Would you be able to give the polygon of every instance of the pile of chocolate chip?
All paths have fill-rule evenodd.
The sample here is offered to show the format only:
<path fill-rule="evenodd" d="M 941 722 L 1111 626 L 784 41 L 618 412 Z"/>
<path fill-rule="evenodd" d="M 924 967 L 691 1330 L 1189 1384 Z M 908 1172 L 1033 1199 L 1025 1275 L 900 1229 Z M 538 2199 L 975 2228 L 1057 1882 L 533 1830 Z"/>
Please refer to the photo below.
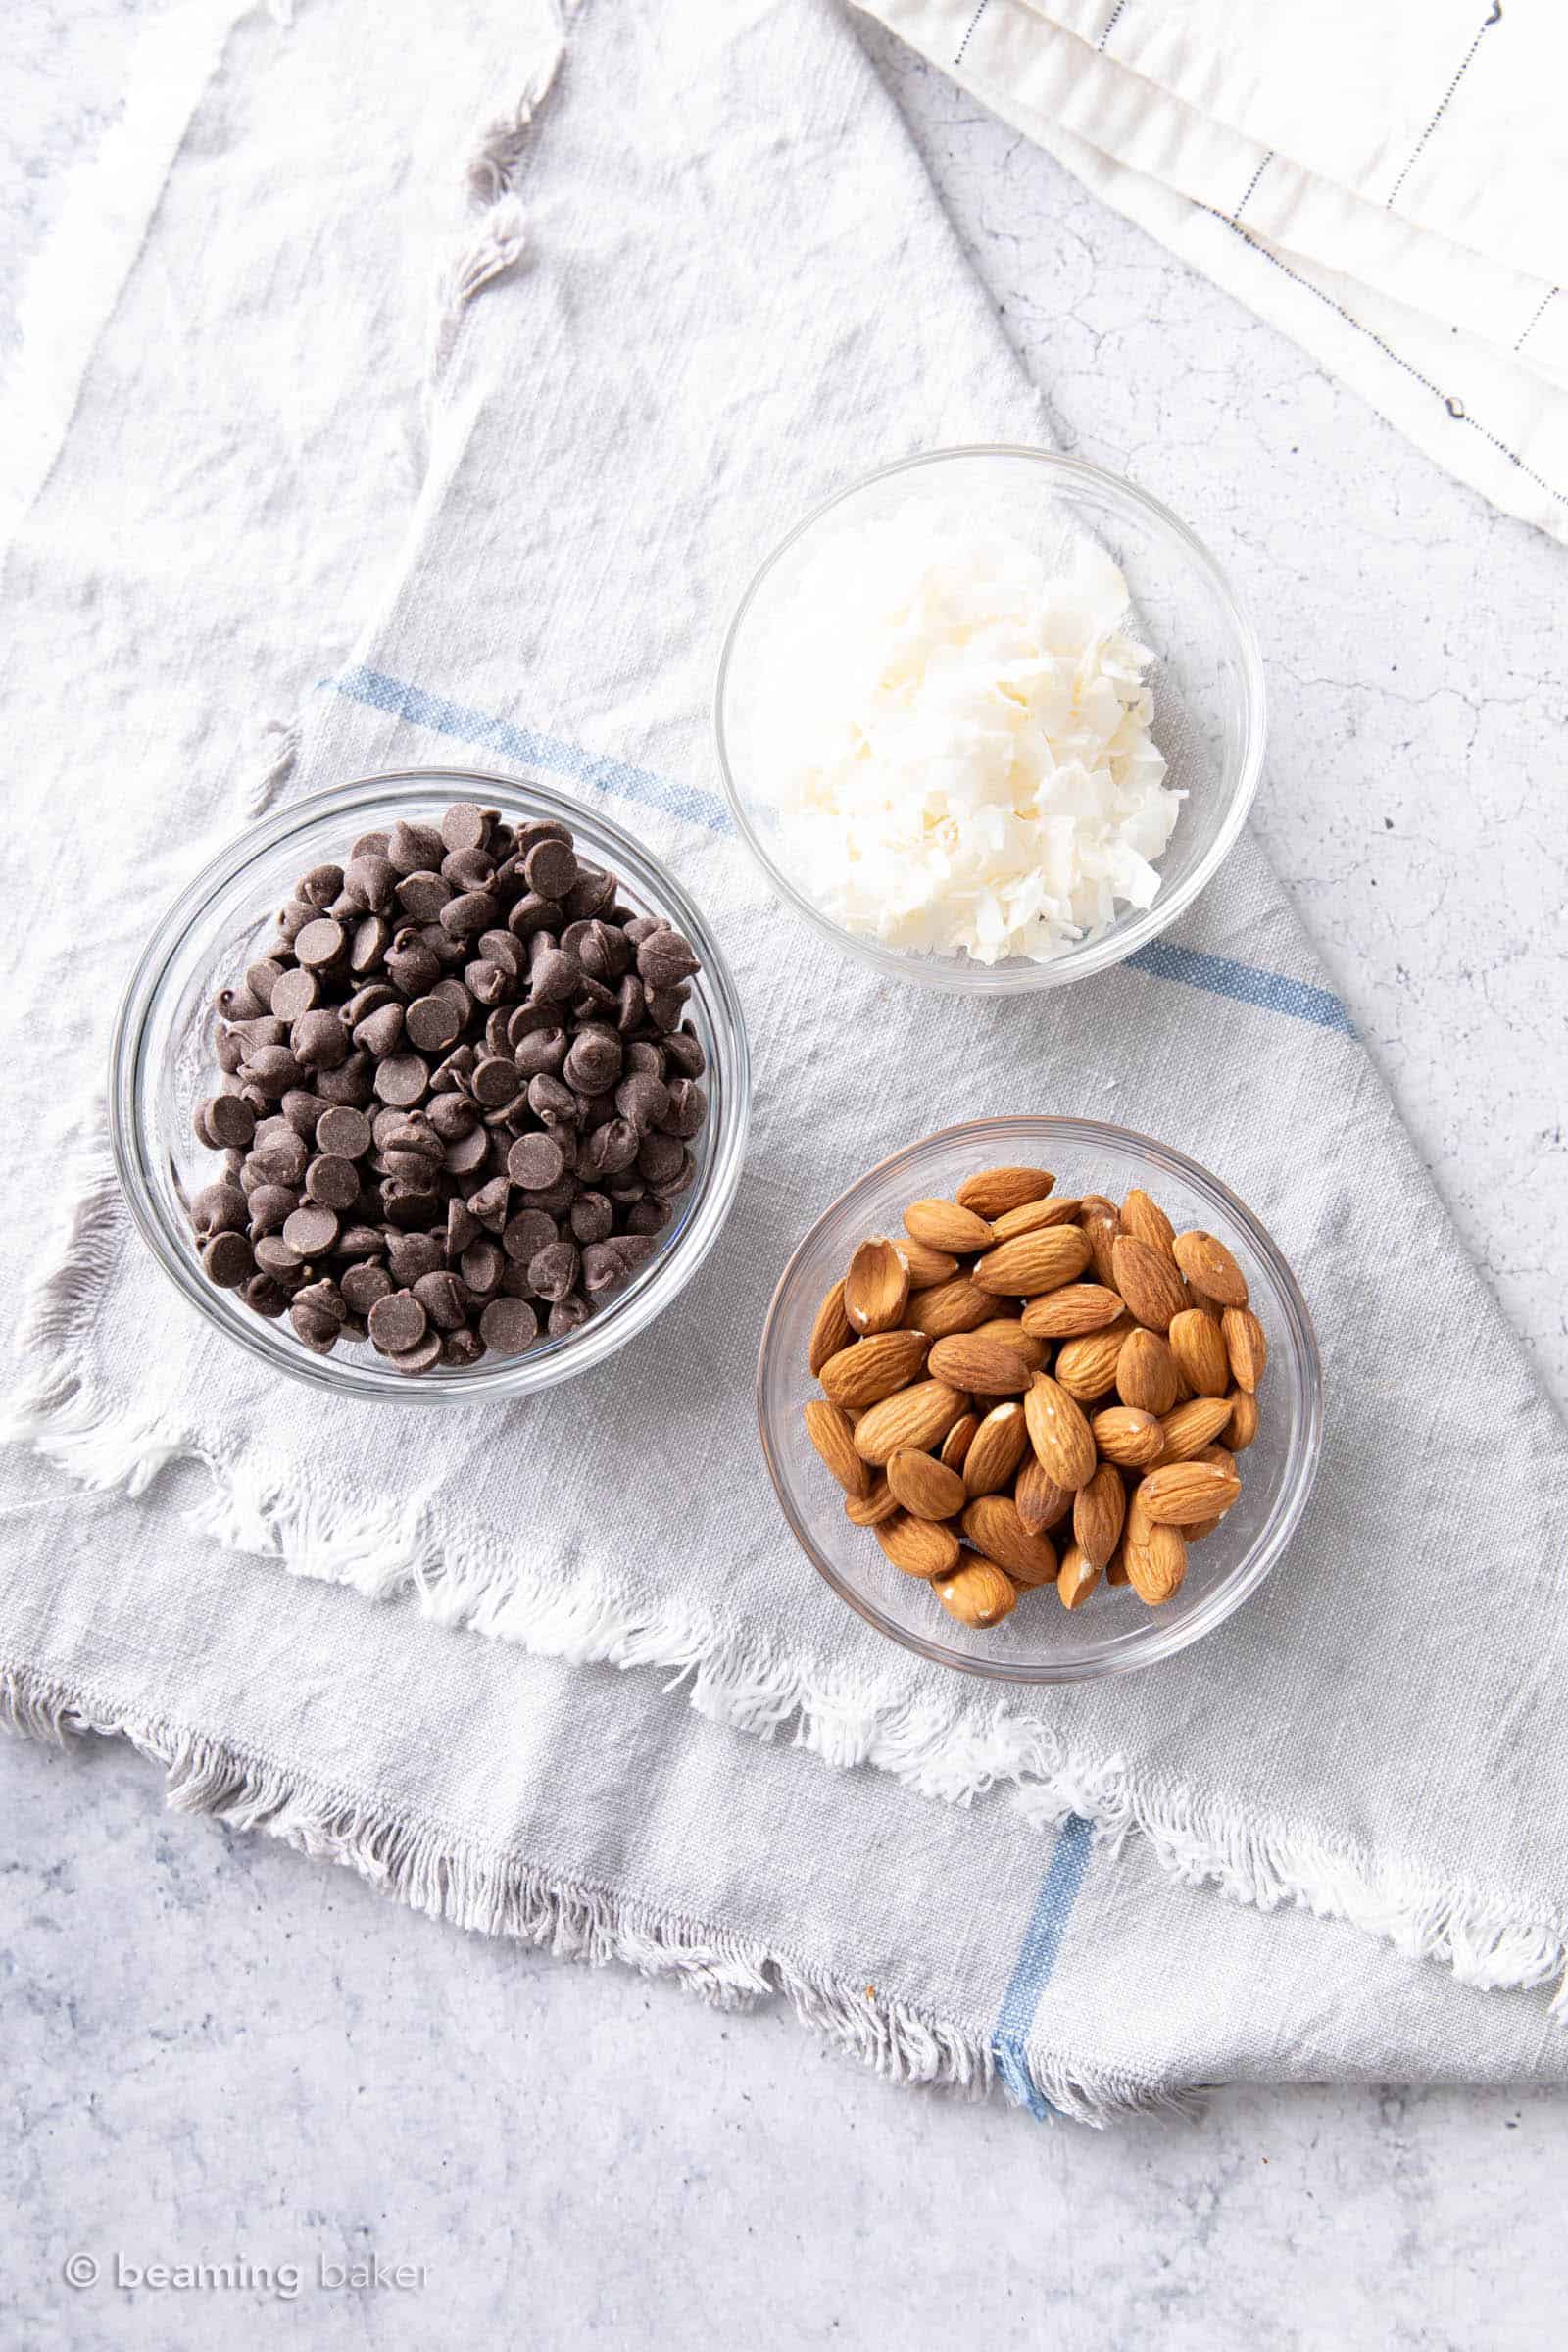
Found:
<path fill-rule="evenodd" d="M 189 1206 L 207 1276 L 268 1318 L 287 1314 L 300 1341 L 318 1353 L 365 1339 L 402 1372 L 467 1366 L 571 1331 L 651 1253 L 697 1170 L 689 1146 L 708 1118 L 703 1050 L 685 1013 L 698 957 L 670 924 L 618 904 L 616 877 L 578 858 L 567 827 L 548 819 L 514 829 L 495 811 L 460 802 L 433 824 L 404 821 L 357 840 L 344 866 L 324 862 L 299 879 L 270 952 L 216 1000 L 221 1090 L 194 1113 L 197 1137 L 227 1159 L 224 1171 Z"/>

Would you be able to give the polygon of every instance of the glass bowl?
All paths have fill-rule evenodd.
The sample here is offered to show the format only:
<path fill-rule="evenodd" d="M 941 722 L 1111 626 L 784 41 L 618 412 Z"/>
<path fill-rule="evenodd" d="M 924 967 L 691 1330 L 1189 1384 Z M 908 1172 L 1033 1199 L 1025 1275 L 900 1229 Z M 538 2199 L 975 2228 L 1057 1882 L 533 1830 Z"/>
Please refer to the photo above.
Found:
<path fill-rule="evenodd" d="M 758 1400 L 762 1450 L 787 1522 L 806 1553 L 840 1597 L 877 1631 L 930 1661 L 992 1679 L 1034 1684 L 1089 1680 L 1126 1673 L 1168 1657 L 1214 1630 L 1258 1586 L 1279 1558 L 1303 1512 L 1317 1467 L 1321 1439 L 1320 1370 L 1311 1319 L 1290 1268 L 1258 1220 L 1227 1187 L 1183 1153 L 1116 1126 L 1066 1117 L 1026 1116 L 975 1120 L 935 1133 L 873 1168 L 826 1210 L 794 1252 L 773 1297 L 760 1343 Z M 808 1442 L 801 1409 L 819 1391 L 808 1368 L 808 1344 L 817 1308 L 863 1238 L 902 1231 L 904 1207 L 914 1199 L 953 1197 L 961 1180 L 982 1167 L 1014 1164 L 1049 1166 L 1064 1196 L 1096 1191 L 1118 1200 L 1135 1185 L 1149 1191 L 1181 1230 L 1199 1225 L 1226 1243 L 1244 1268 L 1270 1348 L 1256 1441 L 1241 1457 L 1243 1495 L 1213 1534 L 1191 1547 L 1188 1577 L 1172 1601 L 1150 1610 L 1128 1587 L 1099 1586 L 1079 1610 L 1065 1610 L 1052 1587 L 1023 1594 L 1012 1614 L 989 1630 L 969 1629 L 947 1617 L 923 1582 L 901 1573 L 884 1556 L 871 1534 L 845 1518 L 842 1493 Z"/>
<path fill-rule="evenodd" d="M 1251 623 L 1213 557 L 1184 523 L 1145 491 L 1085 462 L 1026 447 L 975 446 L 929 453 L 891 466 L 843 490 L 801 521 L 765 560 L 742 598 L 721 650 L 713 706 L 717 759 L 734 822 L 781 898 L 826 936 L 890 976 L 961 993 L 1004 994 L 1057 987 L 1120 962 L 1170 925 L 1212 877 L 1240 832 L 1259 778 L 1265 734 L 1265 693 L 1260 656 Z M 791 866 L 787 823 L 760 784 L 759 745 L 769 726 L 769 702 L 779 691 L 775 627 L 808 565 L 843 527 L 917 506 L 937 516 L 957 503 L 1038 547 L 1054 569 L 1085 538 L 1110 555 L 1128 580 L 1133 630 L 1152 651 L 1153 736 L 1168 764 L 1166 784 L 1187 796 L 1159 866 L 1160 888 L 1151 908 L 1124 907 L 1106 928 L 1048 959 L 1013 958 L 998 964 L 897 948 L 844 927 L 811 899 L 808 879 Z"/>
<path fill-rule="evenodd" d="M 294 802 L 228 844 L 166 912 L 135 968 L 120 1012 L 112 1047 L 110 1119 L 119 1176 L 136 1224 L 164 1270 L 209 1322 L 272 1368 L 331 1393 L 418 1405 L 462 1404 L 527 1395 L 591 1369 L 645 1328 L 685 1287 L 715 1241 L 732 1203 L 744 1157 L 750 1096 L 748 1047 L 735 985 L 708 922 L 672 877 L 629 833 L 545 785 L 465 770 L 422 768 L 364 778 Z M 364 1343 L 321 1357 L 303 1347 L 285 1320 L 270 1323 L 208 1281 L 197 1259 L 184 1203 L 222 1164 L 192 1133 L 192 1108 L 217 1089 L 212 998 L 260 954 L 294 881 L 316 863 L 342 860 L 356 837 L 404 817 L 426 818 L 464 798 L 496 808 L 514 824 L 551 817 L 565 823 L 588 858 L 617 874 L 624 903 L 665 917 L 689 938 L 702 962 L 687 1009 L 708 1059 L 709 1121 L 691 1147 L 699 1167 L 654 1255 L 582 1327 L 514 1357 L 489 1357 L 470 1369 L 439 1367 L 416 1377 L 401 1374 Z"/>

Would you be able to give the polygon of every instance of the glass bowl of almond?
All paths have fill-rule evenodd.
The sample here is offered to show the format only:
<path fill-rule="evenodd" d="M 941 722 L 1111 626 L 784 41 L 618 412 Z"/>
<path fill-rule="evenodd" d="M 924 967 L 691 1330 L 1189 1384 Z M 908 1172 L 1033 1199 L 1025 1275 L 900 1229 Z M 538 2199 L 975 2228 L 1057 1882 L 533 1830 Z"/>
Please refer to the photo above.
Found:
<path fill-rule="evenodd" d="M 972 1121 L 932 1134 L 869 1171 L 819 1217 L 784 1270 L 763 1328 L 758 1389 L 761 1448 L 785 1516 L 802 1548 L 840 1597 L 878 1631 L 929 1660 L 999 1681 L 1072 1682 L 1127 1672 L 1170 1656 L 1220 1625 L 1281 1559 L 1307 1504 L 1321 1447 L 1321 1376 L 1311 1318 L 1290 1265 L 1255 1215 L 1216 1177 L 1170 1146 L 1087 1118 L 1028 1116 Z"/>

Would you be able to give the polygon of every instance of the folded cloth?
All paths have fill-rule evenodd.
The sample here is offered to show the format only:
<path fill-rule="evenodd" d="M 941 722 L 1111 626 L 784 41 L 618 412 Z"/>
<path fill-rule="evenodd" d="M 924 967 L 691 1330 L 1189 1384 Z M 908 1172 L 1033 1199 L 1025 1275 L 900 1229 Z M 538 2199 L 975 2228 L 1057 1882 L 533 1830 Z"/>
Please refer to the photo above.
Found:
<path fill-rule="evenodd" d="M 1286 332 L 1357 390 L 1435 460 L 1506 511 L 1568 538 L 1568 165 L 1554 116 L 1568 62 L 1568 23 L 1559 10 L 1482 0 L 1336 0 L 1238 9 L 1221 0 L 1188 0 L 1178 9 L 1125 0 L 857 0 L 1080 177 L 1085 184 Z"/>
<path fill-rule="evenodd" d="M 359 646 L 308 703 L 258 796 L 429 761 L 550 773 L 643 833 L 712 915 L 742 989 L 760 1084 L 749 1172 L 721 1245 L 673 1308 L 611 1365 L 505 1414 L 387 1415 L 264 1381 L 176 1303 L 141 1250 L 90 1133 L 69 1233 L 36 1297 L 12 1416 L 37 1453 L 13 1457 L 15 1522 L 33 1537 L 0 1590 L 0 1671 L 22 1727 L 121 1732 L 169 1766 L 177 1801 L 296 1838 L 457 1922 L 670 1971 L 724 1999 L 781 1993 L 842 2043 L 901 2078 L 1005 2086 L 1026 2105 L 1100 2118 L 1235 2073 L 1530 2080 L 1568 2071 L 1543 1992 L 1568 1966 L 1568 1771 L 1556 1740 L 1568 1445 L 1453 1235 L 1258 851 L 1247 842 L 1159 954 L 1040 1004 L 977 1006 L 887 988 L 769 907 L 716 799 L 704 718 L 715 636 L 759 551 L 814 496 L 914 444 L 1041 436 L 1038 416 L 880 89 L 842 20 L 727 2 L 640 24 L 585 10 L 565 55 L 468 16 L 475 84 L 526 93 L 480 152 L 481 209 L 442 313 L 422 487 Z M 1330 1409 L 1324 1474 L 1288 1562 L 1220 1634 L 1152 1673 L 1041 1699 L 999 1696 L 895 1651 L 843 1610 L 792 1547 L 758 1461 L 750 1396 L 756 1339 L 776 1270 L 818 1208 L 872 1159 L 937 1124 L 989 1110 L 1091 1106 L 1190 1149 L 1256 1205 L 1304 1279 L 1319 1325 Z M 302 18 L 307 57 L 253 59 L 244 136 L 216 136 L 236 97 L 225 81 L 204 103 L 17 560 L 13 663 L 36 682 L 81 608 L 116 482 L 203 477 L 200 416 L 168 417 L 153 318 L 181 254 L 206 250 L 220 190 L 246 218 L 297 164 L 270 151 L 304 74 L 366 41 L 359 0 Z M 114 772 L 78 761 L 67 723 L 34 732 L 39 815 L 22 836 L 35 955 L 12 985 L 56 1058 L 10 1070 L 15 1132 L 48 1133 L 67 1074 L 85 1076 L 134 929 L 121 878 L 145 842 L 162 881 L 224 822 L 222 795 L 131 726 Z M 103 653 L 111 675 L 176 688 L 158 582 Z M 1486 1574 L 1458 1572 L 1454 1531 L 1485 1546 Z M 51 1463 L 96 1494 L 63 1508 Z M 273 363 L 304 366 L 281 321 Z M 117 561 L 145 559 L 133 520 Z"/>

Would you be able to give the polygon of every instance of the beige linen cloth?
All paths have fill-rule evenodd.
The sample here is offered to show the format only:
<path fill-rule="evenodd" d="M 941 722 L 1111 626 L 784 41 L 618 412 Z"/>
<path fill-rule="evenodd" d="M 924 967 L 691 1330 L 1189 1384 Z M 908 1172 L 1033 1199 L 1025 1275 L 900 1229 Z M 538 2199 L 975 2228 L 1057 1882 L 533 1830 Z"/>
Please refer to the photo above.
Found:
<path fill-rule="evenodd" d="M 816 496 L 881 461 L 956 438 L 1040 439 L 1039 415 L 847 19 L 826 6 L 587 7 L 569 23 L 473 1 L 395 28 L 366 0 L 314 0 L 289 29 L 253 11 L 214 36 L 206 74 L 141 89 L 155 199 L 90 329 L 75 398 L 26 494 L 4 595 L 13 889 L 29 915 L 7 984 L 6 1130 L 59 1177 L 53 1233 L 14 1163 L 0 1254 L 9 1316 L 25 1327 L 4 1467 L 0 1686 L 20 1729 L 122 1735 L 167 1768 L 174 1802 L 290 1838 L 454 1923 L 665 1972 L 722 2001 L 786 1997 L 806 2023 L 899 2079 L 1004 2088 L 1027 2109 L 1101 2120 L 1223 2078 L 1562 2079 L 1568 2043 L 1548 2012 L 1568 1958 L 1564 1435 L 1449 1229 L 1380 1085 L 1255 845 L 1247 842 L 1159 951 L 1041 1005 L 973 1007 L 884 985 L 773 907 L 722 814 L 706 717 L 716 636 L 759 553 Z M 376 767 L 463 763 L 548 775 L 642 834 L 708 909 L 738 978 L 760 1077 L 751 1160 L 725 1235 L 677 1304 L 607 1367 L 505 1413 L 378 1413 L 261 1377 L 180 1303 L 132 1233 L 88 1116 L 118 989 L 160 906 L 251 808 Z M 871 1160 L 944 1120 L 1087 1102 L 1190 1149 L 1253 1201 L 1308 1283 L 1332 1399 L 1323 1476 L 1290 1559 L 1219 1635 L 1152 1673 L 1044 1697 L 999 1694 L 906 1657 L 848 1615 L 792 1547 L 759 1463 L 750 1401 L 758 1328 L 778 1266 L 821 1206 Z M 301 711 L 238 797 L 236 746 L 286 694 Z M 1493 1576 L 1454 1581 L 1451 1537 L 1486 1505 Z M 441 227 L 457 245 L 429 341 L 421 293 Z M 470 161 L 471 217 L 444 193 Z"/>
<path fill-rule="evenodd" d="M 1503 509 L 1568 538 L 1568 143 L 1562 133 L 1562 91 L 1568 84 L 1568 11 L 1547 0 L 860 0 L 860 4 L 1136 222 L 1293 337 L 1449 470 Z"/>

